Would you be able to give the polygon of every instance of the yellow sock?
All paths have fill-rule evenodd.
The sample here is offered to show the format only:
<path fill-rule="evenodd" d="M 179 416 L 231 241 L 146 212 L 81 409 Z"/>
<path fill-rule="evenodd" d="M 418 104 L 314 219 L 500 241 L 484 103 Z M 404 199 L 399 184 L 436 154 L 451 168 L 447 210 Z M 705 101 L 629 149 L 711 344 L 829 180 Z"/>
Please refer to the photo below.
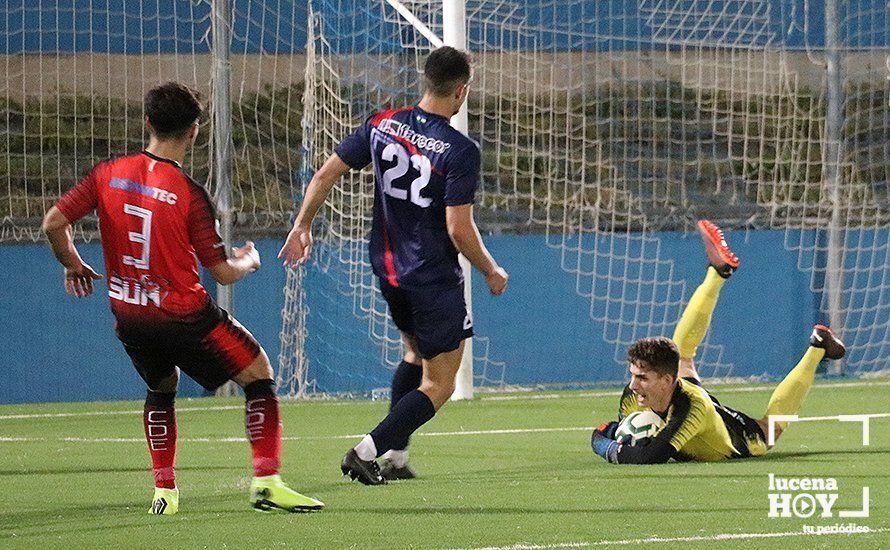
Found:
<path fill-rule="evenodd" d="M 826 353 L 823 348 L 810 347 L 798 363 L 779 384 L 774 391 L 767 407 L 766 415 L 793 415 L 798 412 L 813 383 L 817 366 Z M 782 431 L 787 426 L 788 422 L 777 422 L 776 424 Z"/>
<path fill-rule="evenodd" d="M 694 358 L 698 346 L 702 340 L 710 325 L 711 317 L 719 297 L 720 291 L 725 281 L 714 268 L 709 266 L 706 277 L 702 284 L 696 289 L 684 311 L 676 327 L 673 338 L 679 349 L 681 358 L 686 359 Z"/>

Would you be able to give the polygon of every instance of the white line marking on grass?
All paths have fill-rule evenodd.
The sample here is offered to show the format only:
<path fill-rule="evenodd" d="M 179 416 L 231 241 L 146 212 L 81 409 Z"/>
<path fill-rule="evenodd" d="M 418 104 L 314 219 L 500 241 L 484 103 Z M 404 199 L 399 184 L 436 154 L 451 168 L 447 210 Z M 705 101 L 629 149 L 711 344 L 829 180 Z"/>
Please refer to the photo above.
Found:
<path fill-rule="evenodd" d="M 578 426 L 576 427 L 534 428 L 500 429 L 480 430 L 468 430 L 444 432 L 419 432 L 413 435 L 419 437 L 444 437 L 490 435 L 545 433 L 554 433 L 583 431 L 590 432 L 596 427 L 592 426 Z M 63 442 L 102 443 L 145 443 L 144 438 L 102 437 L 93 438 L 68 436 L 70 437 L 50 438 L 7 437 L 0 437 L 0 443 L 36 442 L 57 441 Z M 286 436 L 281 439 L 285 441 L 332 440 L 355 439 L 361 439 L 366 434 L 343 434 L 341 435 L 313 436 Z M 202 438 L 179 438 L 180 442 L 223 443 L 242 443 L 248 440 L 243 437 L 232 437 Z M 837 419 L 838 415 L 826 417 L 801 417 L 799 421 Z M 890 413 L 856 415 L 871 418 L 890 418 Z"/>
<path fill-rule="evenodd" d="M 595 392 L 580 392 L 568 390 L 566 393 L 525 394 L 517 395 L 504 395 L 482 396 L 478 398 L 482 401 L 503 401 L 526 400 L 541 400 L 563 398 L 592 398 L 622 396 L 623 390 L 615 390 Z"/>
<path fill-rule="evenodd" d="M 798 417 L 796 421 L 813 421 L 836 420 L 842 421 L 847 418 L 851 417 L 872 418 L 885 418 L 890 417 L 890 413 L 876 413 L 874 414 L 852 415 L 847 414 L 845 415 L 824 416 L 810 417 Z"/>
<path fill-rule="evenodd" d="M 479 400 L 488 401 L 500 401 L 554 399 L 575 398 L 593 398 L 619 396 L 623 394 L 623 390 L 617 390 L 593 392 L 575 392 L 570 390 L 565 393 L 548 393 L 482 396 Z M 823 388 L 827 389 L 849 387 L 859 387 L 890 386 L 890 381 L 883 381 L 879 382 L 855 382 L 814 384 L 813 389 Z M 742 393 L 762 391 L 769 391 L 771 387 L 767 382 L 760 386 L 723 386 L 719 388 L 719 393 Z"/>
<path fill-rule="evenodd" d="M 461 436 L 515 434 L 564 432 L 581 431 L 592 431 L 594 426 L 581 426 L 583 427 L 553 428 L 507 429 L 485 430 L 475 430 L 448 432 L 420 432 L 413 435 L 417 437 L 438 437 Z M 57 438 L 40 438 L 12 437 L 0 438 L 0 442 L 39 442 L 54 441 L 84 443 L 145 443 L 145 438 L 102 437 L 91 438 L 70 436 Z M 286 436 L 281 439 L 285 441 L 330 440 L 353 439 L 361 439 L 365 434 L 345 434 L 343 435 L 317 436 Z M 246 438 L 240 437 L 202 438 L 180 438 L 179 442 L 226 443 L 239 443 L 248 442 Z"/>
<path fill-rule="evenodd" d="M 529 433 L 546 433 L 559 432 L 582 431 L 592 431 L 596 426 L 581 426 L 579 427 L 546 428 L 510 429 L 478 430 L 472 430 L 452 432 L 419 432 L 413 435 L 420 436 L 436 437 L 449 436 L 478 435 L 522 434 Z"/>
<path fill-rule="evenodd" d="M 807 536 L 816 536 L 870 534 L 890 531 L 886 528 L 878 528 L 859 533 L 806 533 L 801 531 L 791 532 L 743 533 L 731 533 L 710 535 L 679 537 L 654 537 L 638 539 L 608 540 L 603 540 L 587 542 L 571 542 L 548 544 L 517 544 L 504 546 L 484 547 L 477 547 L 472 550 L 544 550 L 566 548 L 584 548 L 594 546 L 619 545 L 637 545 L 651 543 L 667 543 L 713 541 L 763 539 Z"/>
<path fill-rule="evenodd" d="M 118 410 L 116 411 L 93 411 L 62 413 L 46 413 L 22 414 L 0 415 L 0 420 L 34 419 L 49 418 L 83 417 L 96 416 L 103 416 L 126 415 L 142 414 L 144 410 Z M 225 406 L 189 407 L 177 408 L 177 412 L 213 411 L 226 410 L 243 410 L 245 405 L 229 405 Z"/>
<path fill-rule="evenodd" d="M 862 424 L 862 446 L 869 446 L 870 422 L 872 418 L 888 417 L 890 414 L 869 414 L 864 415 L 845 415 L 801 418 L 796 415 L 768 415 L 768 425 L 767 442 L 768 446 L 774 446 L 776 438 L 776 426 L 780 423 L 788 424 L 792 422 L 805 421 L 836 420 L 840 422 L 858 422 Z"/>
<path fill-rule="evenodd" d="M 622 395 L 622 391 L 613 390 L 598 392 L 575 392 L 556 394 L 495 395 L 479 397 L 483 401 L 537 400 L 541 399 L 609 397 Z M 144 413 L 140 410 L 93 411 L 49 413 L 16 414 L 0 415 L 0 421 L 7 420 L 20 420 L 54 418 L 67 418 L 101 416 L 134 415 Z M 883 382 L 861 382 L 817 384 L 813 388 L 821 388 L 890 386 L 890 381 Z M 191 412 L 233 410 L 243 410 L 243 405 L 220 405 L 216 406 L 177 408 L 177 412 Z M 769 386 L 732 387 L 728 386 L 720 389 L 720 393 L 748 392 L 769 390 Z M 332 405 L 342 405 L 352 403 L 344 401 L 318 401 L 313 403 Z M 286 407 L 290 404 L 302 404 L 312 402 L 308 401 L 289 402 L 284 400 L 281 406 Z"/>

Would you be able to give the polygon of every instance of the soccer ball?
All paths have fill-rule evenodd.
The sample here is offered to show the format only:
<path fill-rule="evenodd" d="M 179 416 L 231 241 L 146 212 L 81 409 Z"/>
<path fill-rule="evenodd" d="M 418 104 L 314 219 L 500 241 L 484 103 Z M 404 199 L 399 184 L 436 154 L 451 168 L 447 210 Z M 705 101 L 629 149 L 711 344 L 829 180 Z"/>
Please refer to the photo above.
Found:
<path fill-rule="evenodd" d="M 626 436 L 630 436 L 632 443 L 640 439 L 654 436 L 661 428 L 665 424 L 660 416 L 650 410 L 634 412 L 625 417 L 621 422 L 616 430 L 615 434 L 616 440 L 620 440 Z"/>

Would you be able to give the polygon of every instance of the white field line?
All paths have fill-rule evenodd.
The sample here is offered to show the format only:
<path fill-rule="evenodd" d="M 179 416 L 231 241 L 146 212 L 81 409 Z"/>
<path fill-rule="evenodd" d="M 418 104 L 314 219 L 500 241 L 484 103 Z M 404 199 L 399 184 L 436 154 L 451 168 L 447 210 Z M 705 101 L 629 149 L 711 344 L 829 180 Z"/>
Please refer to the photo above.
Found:
<path fill-rule="evenodd" d="M 550 399 L 592 398 L 618 396 L 622 395 L 623 390 L 598 391 L 596 392 L 547 393 L 531 394 L 482 396 L 479 400 L 490 401 L 500 401 Z M 832 383 L 815 384 L 812 389 L 819 389 L 824 388 L 828 389 L 846 387 L 859 387 L 890 386 L 890 381 L 870 382 L 862 382 Z M 771 387 L 767 384 L 757 386 L 721 386 L 718 391 L 722 394 L 731 393 L 742 393 L 762 391 L 770 391 Z"/>
<path fill-rule="evenodd" d="M 62 413 L 46 413 L 22 414 L 0 415 L 0 420 L 38 419 L 43 418 L 61 418 L 74 417 L 107 416 L 142 414 L 143 410 L 119 410 L 115 411 L 93 411 Z M 243 410 L 244 405 L 228 405 L 224 406 L 190 407 L 176 408 L 177 412 L 213 411 L 226 410 Z"/>
<path fill-rule="evenodd" d="M 805 421 L 813 421 L 836 420 L 840 421 L 842 418 L 853 417 L 882 418 L 890 417 L 890 413 L 873 413 L 875 414 L 853 415 L 847 415 L 849 414 L 841 415 L 826 416 L 804 417 L 800 417 L 794 422 Z"/>
<path fill-rule="evenodd" d="M 828 533 L 824 532 L 806 533 L 802 531 L 790 532 L 742 533 L 730 533 L 710 535 L 679 537 L 654 537 L 638 539 L 606 540 L 556 543 L 550 544 L 516 544 L 504 546 L 484 547 L 478 547 L 471 550 L 545 550 L 569 548 L 585 548 L 593 546 L 624 545 L 659 544 L 687 542 L 739 540 L 764 539 L 790 537 L 799 537 L 841 535 L 852 536 L 858 534 L 882 533 L 890 531 L 888 528 L 876 528 L 860 533 Z"/>
<path fill-rule="evenodd" d="M 508 395 L 485 396 L 480 397 L 480 401 L 496 401 L 587 398 L 621 396 L 622 390 L 614 390 L 598 392 L 577 392 L 557 394 L 552 393 L 540 394 Z M 0 421 L 9 420 L 24 420 L 33 419 L 101 416 L 132 415 L 144 413 L 140 410 L 92 411 L 60 413 L 44 413 L 0 415 Z M 890 380 L 880 382 L 859 382 L 816 384 L 813 389 L 825 388 L 890 386 Z M 218 406 L 194 407 L 177 408 L 177 412 L 191 412 L 233 410 L 242 410 L 244 405 L 222 405 Z M 735 387 L 727 386 L 719 390 L 721 394 L 763 391 L 769 391 L 769 386 L 745 386 Z M 341 405 L 351 403 L 342 401 L 319 401 L 312 404 Z M 285 408 L 291 405 L 304 405 L 309 402 L 292 403 L 284 400 L 280 405 Z"/>
<path fill-rule="evenodd" d="M 475 430 L 467 430 L 447 432 L 417 432 L 414 437 L 444 437 L 517 434 L 571 432 L 582 431 L 590 432 L 596 427 L 590 426 L 572 427 Z M 0 437 L 0 443 L 44 442 L 49 441 L 80 443 L 135 443 L 144 444 L 145 438 L 101 437 L 96 438 L 78 437 L 38 438 L 20 437 Z M 281 439 L 287 441 L 360 439 L 366 434 L 344 434 L 342 435 L 316 436 L 286 436 Z M 222 443 L 242 443 L 248 440 L 243 437 L 220 437 L 218 438 L 180 438 L 179 442 Z M 838 420 L 840 416 L 824 416 L 820 417 L 801 417 L 797 421 L 811 421 Z M 890 418 L 890 413 L 876 413 L 856 415 L 860 417 L 877 418 Z"/>
<path fill-rule="evenodd" d="M 415 433 L 413 437 L 440 437 L 515 434 L 564 432 L 583 431 L 592 431 L 595 426 L 582 426 L 580 427 L 555 428 L 504 429 L 486 430 L 475 430 L 448 432 L 423 432 Z M 44 438 L 14 437 L 0 437 L 0 443 L 33 442 L 44 442 L 49 441 L 95 443 L 145 443 L 145 438 L 101 437 L 96 438 L 74 437 Z M 343 435 L 317 436 L 286 436 L 281 439 L 286 441 L 361 439 L 365 434 L 345 434 Z M 219 438 L 179 438 L 179 442 L 228 443 L 243 443 L 248 441 L 245 437 L 221 437 Z"/>

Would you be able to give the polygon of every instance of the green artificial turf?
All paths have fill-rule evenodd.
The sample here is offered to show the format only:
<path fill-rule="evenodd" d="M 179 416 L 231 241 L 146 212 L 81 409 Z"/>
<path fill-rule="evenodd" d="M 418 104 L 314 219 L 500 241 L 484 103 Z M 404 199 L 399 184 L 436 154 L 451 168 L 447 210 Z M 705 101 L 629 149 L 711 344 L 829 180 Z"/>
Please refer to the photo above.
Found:
<path fill-rule="evenodd" d="M 619 466 L 607 464 L 589 450 L 590 427 L 615 416 L 619 391 L 530 395 L 487 395 L 470 402 L 451 403 L 413 438 L 410 455 L 420 479 L 368 488 L 340 477 L 339 462 L 344 452 L 386 412 L 386 402 L 283 402 L 284 442 L 282 475 L 292 488 L 325 501 L 327 509 L 315 514 L 260 514 L 247 507 L 251 452 L 244 438 L 242 402 L 238 399 L 178 400 L 180 513 L 170 518 L 147 515 L 152 489 L 149 458 L 142 432 L 141 403 L 133 402 L 0 406 L 0 547 L 231 548 L 476 548 L 480 547 L 573 548 L 644 540 L 647 545 L 690 548 L 837 547 L 890 548 L 890 417 L 871 419 L 869 447 L 862 447 L 860 425 L 830 420 L 793 424 L 776 448 L 764 458 L 715 463 Z M 840 488 L 833 519 L 768 518 L 768 473 L 784 476 L 835 477 Z M 890 412 L 887 380 L 848 384 L 824 383 L 813 388 L 800 415 L 807 416 Z M 711 390 L 723 403 L 758 416 L 763 412 L 772 387 L 749 388 L 730 387 Z M 872 528 L 871 534 L 802 536 L 803 525 L 823 526 L 852 523 Z M 871 487 L 869 519 L 837 518 L 838 509 L 859 509 L 862 485 Z"/>

